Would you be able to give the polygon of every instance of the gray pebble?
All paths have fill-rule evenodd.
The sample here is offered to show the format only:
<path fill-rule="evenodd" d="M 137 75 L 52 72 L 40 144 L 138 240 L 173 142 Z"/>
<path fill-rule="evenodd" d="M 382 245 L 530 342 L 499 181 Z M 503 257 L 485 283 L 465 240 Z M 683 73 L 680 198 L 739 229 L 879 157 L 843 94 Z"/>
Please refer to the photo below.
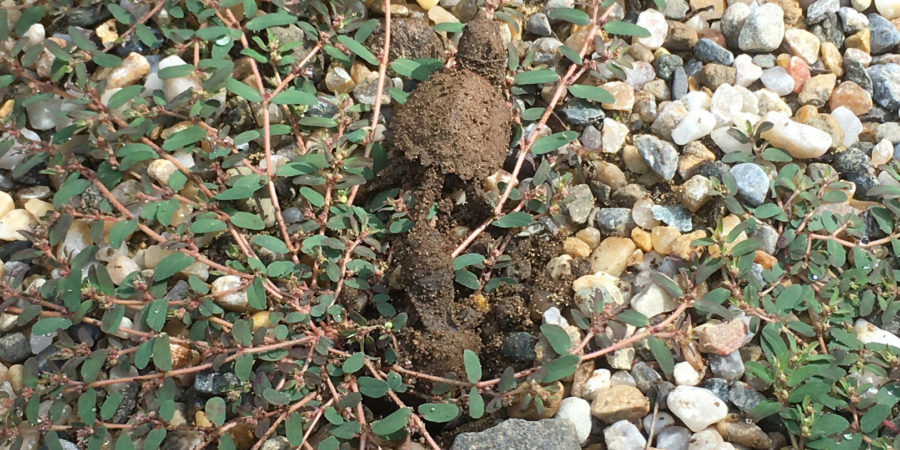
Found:
<path fill-rule="evenodd" d="M 10 363 L 20 363 L 31 355 L 29 341 L 23 333 L 19 332 L 15 332 L 2 337 L 0 337 L 0 360 Z"/>
<path fill-rule="evenodd" d="M 761 167 L 754 163 L 743 163 L 735 165 L 731 168 L 730 172 L 734 177 L 737 185 L 738 195 L 751 206 L 759 206 L 764 202 L 769 190 L 769 179 L 765 172 Z"/>
<path fill-rule="evenodd" d="M 879 55 L 890 51 L 900 43 L 900 33 L 889 21 L 879 14 L 872 13 L 867 16 L 869 23 L 869 28 L 871 32 L 870 39 L 871 55 Z"/>
<path fill-rule="evenodd" d="M 706 63 L 715 63 L 730 66 L 734 61 L 734 55 L 730 51 L 711 40 L 706 38 L 700 39 L 694 48 L 694 56 L 699 60 Z"/>
<path fill-rule="evenodd" d="M 685 209 L 680 206 L 673 206 L 655 205 L 651 207 L 651 212 L 654 218 L 668 225 L 676 228 L 683 232 L 689 232 L 693 230 L 692 221 L 690 216 Z"/>
<path fill-rule="evenodd" d="M 640 135 L 635 137 L 634 142 L 641 156 L 651 169 L 660 177 L 665 180 L 671 180 L 676 172 L 678 160 L 678 152 L 671 143 L 663 141 L 654 135 Z"/>
<path fill-rule="evenodd" d="M 552 35 L 552 29 L 550 25 L 549 20 L 544 13 L 536 13 L 530 16 L 526 24 L 526 30 L 533 35 L 544 37 Z"/>

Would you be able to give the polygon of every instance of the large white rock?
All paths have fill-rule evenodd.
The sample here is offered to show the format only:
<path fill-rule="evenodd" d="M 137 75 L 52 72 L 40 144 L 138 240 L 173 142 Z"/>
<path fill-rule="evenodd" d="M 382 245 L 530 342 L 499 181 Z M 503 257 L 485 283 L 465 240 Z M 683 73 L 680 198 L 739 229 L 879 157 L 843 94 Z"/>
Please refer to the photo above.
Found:
<path fill-rule="evenodd" d="M 555 417 L 568 420 L 575 425 L 576 434 L 580 442 L 585 442 L 590 435 L 592 426 L 591 406 L 589 402 L 581 398 L 575 397 L 567 397 L 561 401 Z"/>
<path fill-rule="evenodd" d="M 900 17 L 900 1 L 896 0 L 875 0 L 875 5 L 878 13 L 885 17 L 886 19 L 891 20 Z"/>
<path fill-rule="evenodd" d="M 864 344 L 875 343 L 887 345 L 900 348 L 900 338 L 894 334 L 880 328 L 863 319 L 858 319 L 854 324 L 854 330 L 858 339 Z"/>
<path fill-rule="evenodd" d="M 716 116 L 711 112 L 701 109 L 697 109 L 689 112 L 672 132 L 672 138 L 675 143 L 679 145 L 683 145 L 695 140 L 700 139 L 712 132 L 716 125 L 717 121 Z"/>
<path fill-rule="evenodd" d="M 116 285 L 120 285 L 127 275 L 133 272 L 141 270 L 140 268 L 134 260 L 126 255 L 120 255 L 111 259 L 107 264 L 107 271 L 112 282 Z"/>
<path fill-rule="evenodd" d="M 793 90 L 795 86 L 795 82 L 785 69 L 779 66 L 776 66 L 763 71 L 761 75 L 761 81 L 766 88 L 782 96 L 789 95 Z"/>
<path fill-rule="evenodd" d="M 654 50 L 662 46 L 668 31 L 668 25 L 665 16 L 659 11 L 652 9 L 647 9 L 639 14 L 636 24 L 650 32 L 650 37 L 636 39 L 636 42 L 641 44 L 652 50 Z"/>
<path fill-rule="evenodd" d="M 744 98 L 740 91 L 728 84 L 722 84 L 716 90 L 712 96 L 710 106 L 710 110 L 716 119 L 716 126 L 724 126 L 731 123 L 735 114 L 742 111 Z"/>
<path fill-rule="evenodd" d="M 859 134 L 863 132 L 863 125 L 859 118 L 850 110 L 843 105 L 832 110 L 831 115 L 840 125 L 844 133 L 844 139 L 841 144 L 846 147 L 848 147 L 858 141 Z"/>
<path fill-rule="evenodd" d="M 246 288 L 241 288 L 242 282 L 240 277 L 232 275 L 225 275 L 216 279 L 211 286 L 211 291 L 214 297 L 214 301 L 219 305 L 226 309 L 240 312 L 253 310 L 248 303 Z"/>
<path fill-rule="evenodd" d="M 622 420 L 611 425 L 604 430 L 604 438 L 607 450 L 643 450 L 647 443 L 646 439 L 635 425 L 626 420 Z"/>
<path fill-rule="evenodd" d="M 676 309 L 678 305 L 676 301 L 664 290 L 655 283 L 650 283 L 646 288 L 632 298 L 631 303 L 631 308 L 649 318 L 650 318 L 666 312 L 672 311 Z"/>
<path fill-rule="evenodd" d="M 667 397 L 668 409 L 695 433 L 724 418 L 728 412 L 728 406 L 712 392 L 708 389 L 691 386 L 682 385 L 676 387 Z"/>
<path fill-rule="evenodd" d="M 19 231 L 29 231 L 33 226 L 38 224 L 37 220 L 25 209 L 14 209 L 5 214 L 0 220 L 0 240 L 6 241 L 27 240 Z"/>
<path fill-rule="evenodd" d="M 802 159 L 817 158 L 823 155 L 832 145 L 832 140 L 829 134 L 814 127 L 796 122 L 777 112 L 768 112 L 762 120 L 773 123 L 772 128 L 762 133 L 761 137 L 765 139 L 773 146 L 786 150 L 795 158 Z"/>
<path fill-rule="evenodd" d="M 162 80 L 164 94 L 167 101 L 170 101 L 183 92 L 193 89 L 198 89 L 199 85 L 190 73 L 187 76 L 170 78 Z M 160 71 L 167 68 L 179 66 L 187 64 L 183 59 L 176 55 L 172 55 L 160 60 L 158 67 Z"/>
<path fill-rule="evenodd" d="M 741 151 L 746 152 L 750 152 L 752 147 L 749 141 L 745 143 L 740 142 L 728 132 L 731 127 L 722 127 L 716 129 L 711 132 L 711 138 L 716 145 L 725 153 L 731 153 Z"/>

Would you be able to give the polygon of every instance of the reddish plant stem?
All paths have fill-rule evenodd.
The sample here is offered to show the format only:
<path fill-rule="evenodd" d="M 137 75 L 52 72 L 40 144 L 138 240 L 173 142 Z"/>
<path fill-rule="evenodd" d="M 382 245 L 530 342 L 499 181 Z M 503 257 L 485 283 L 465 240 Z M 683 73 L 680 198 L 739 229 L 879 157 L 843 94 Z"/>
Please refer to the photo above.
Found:
<path fill-rule="evenodd" d="M 317 397 L 317 392 L 311 392 L 291 406 L 288 410 L 283 413 L 276 419 L 263 436 L 259 438 L 257 442 L 250 450 L 258 450 L 267 439 L 273 434 L 280 423 L 285 420 L 289 415 L 298 410 Z"/>

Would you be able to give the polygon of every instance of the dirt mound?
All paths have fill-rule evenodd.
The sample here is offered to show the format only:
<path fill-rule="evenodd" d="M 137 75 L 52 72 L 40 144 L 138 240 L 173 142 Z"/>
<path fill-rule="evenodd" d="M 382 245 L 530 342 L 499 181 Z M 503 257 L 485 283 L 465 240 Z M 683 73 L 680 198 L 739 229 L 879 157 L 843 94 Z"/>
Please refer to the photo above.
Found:
<path fill-rule="evenodd" d="M 485 177 L 499 169 L 505 158 L 510 132 L 511 115 L 499 93 L 483 78 L 470 70 L 440 71 L 418 86 L 410 95 L 406 103 L 399 107 L 389 126 L 392 133 L 395 146 L 411 159 L 418 159 L 423 166 L 435 165 L 445 174 L 455 174 L 465 180 Z"/>
<path fill-rule="evenodd" d="M 458 48 L 457 60 L 461 66 L 482 75 L 495 85 L 500 83 L 506 76 L 507 51 L 501 38 L 499 23 L 487 18 L 484 14 L 480 14 L 477 18 L 466 25 L 465 30 L 459 41 Z"/>
<path fill-rule="evenodd" d="M 434 58 L 443 60 L 444 52 L 444 45 L 441 39 L 433 30 L 428 22 L 422 18 L 391 18 L 391 39 L 388 59 L 392 62 L 399 58 L 415 59 L 422 58 Z M 366 41 L 365 46 L 376 55 L 380 53 L 384 44 L 384 23 L 382 19 Z"/>

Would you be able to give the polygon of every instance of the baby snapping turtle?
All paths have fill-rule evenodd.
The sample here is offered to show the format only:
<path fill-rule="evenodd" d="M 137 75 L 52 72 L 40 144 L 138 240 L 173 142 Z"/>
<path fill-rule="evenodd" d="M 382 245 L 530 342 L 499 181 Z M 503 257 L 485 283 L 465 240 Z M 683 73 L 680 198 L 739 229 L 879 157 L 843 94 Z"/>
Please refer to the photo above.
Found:
<path fill-rule="evenodd" d="M 412 337 L 414 363 L 440 373 L 451 371 L 461 373 L 463 349 L 480 350 L 481 340 L 469 309 L 455 302 L 454 275 L 450 254 L 454 245 L 443 233 L 431 227 L 425 219 L 430 206 L 440 196 L 445 176 L 456 176 L 464 182 L 477 182 L 500 169 L 506 155 L 510 137 L 511 113 L 503 98 L 491 81 L 498 82 L 503 78 L 506 54 L 500 38 L 499 25 L 482 15 L 468 24 L 460 41 L 458 60 L 460 68 L 436 73 L 417 87 L 397 110 L 389 125 L 395 147 L 418 164 L 421 180 L 415 207 L 410 216 L 417 223 L 407 236 L 406 248 L 401 257 L 400 281 L 405 287 L 411 304 L 422 330 Z"/>

